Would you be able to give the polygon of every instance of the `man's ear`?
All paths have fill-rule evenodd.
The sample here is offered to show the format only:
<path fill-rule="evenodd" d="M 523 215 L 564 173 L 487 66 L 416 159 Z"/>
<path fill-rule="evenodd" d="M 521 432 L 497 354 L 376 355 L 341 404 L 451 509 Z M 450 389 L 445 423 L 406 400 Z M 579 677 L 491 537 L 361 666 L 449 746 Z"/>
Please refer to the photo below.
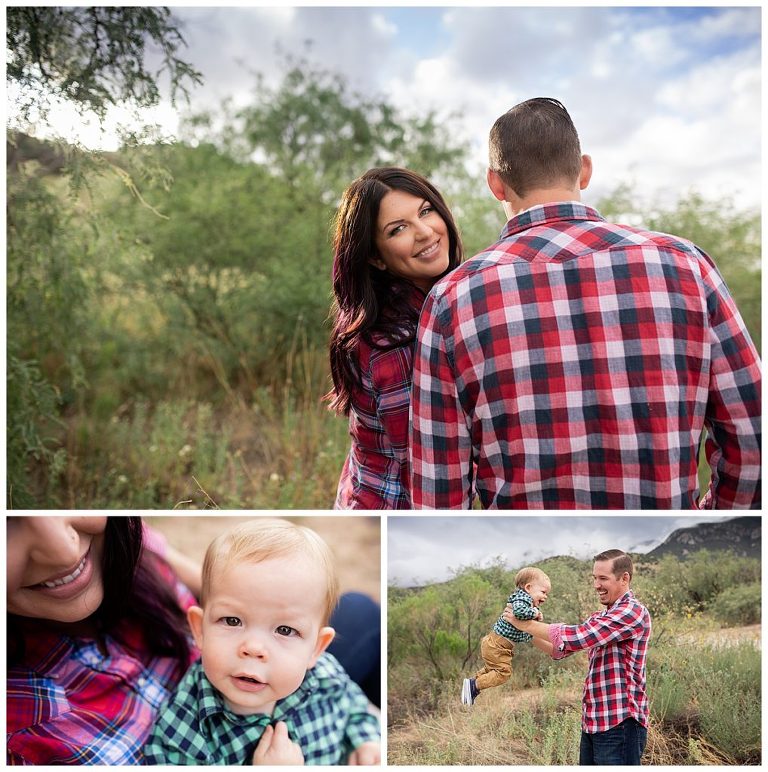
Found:
<path fill-rule="evenodd" d="M 198 606 L 191 606 L 187 612 L 187 619 L 193 636 L 198 649 L 202 649 L 203 634 L 202 632 L 204 612 L 202 608 Z"/>
<path fill-rule="evenodd" d="M 503 202 L 507 199 L 504 183 L 498 173 L 489 168 L 487 170 L 487 183 L 489 188 L 496 199 Z"/>
<path fill-rule="evenodd" d="M 331 627 L 322 627 L 318 634 L 316 646 L 310 661 L 309 666 L 310 668 L 314 666 L 322 653 L 324 652 L 333 640 L 335 636 L 335 629 Z"/>
<path fill-rule="evenodd" d="M 591 156 L 584 154 L 586 155 L 582 155 L 581 166 L 581 170 L 579 180 L 579 189 L 584 190 L 588 185 L 591 179 L 593 169 Z"/>

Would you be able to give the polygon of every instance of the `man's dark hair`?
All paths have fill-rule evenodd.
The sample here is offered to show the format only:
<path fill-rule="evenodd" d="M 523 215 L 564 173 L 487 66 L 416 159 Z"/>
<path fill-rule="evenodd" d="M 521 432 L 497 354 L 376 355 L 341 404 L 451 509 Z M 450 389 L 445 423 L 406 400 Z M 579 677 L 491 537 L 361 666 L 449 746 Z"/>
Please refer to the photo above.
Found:
<path fill-rule="evenodd" d="M 593 558 L 594 562 L 609 560 L 613 561 L 612 567 L 614 576 L 618 578 L 625 572 L 627 572 L 631 581 L 633 574 L 633 563 L 631 557 L 626 553 L 617 549 L 612 549 L 601 552 Z"/>
<path fill-rule="evenodd" d="M 497 119 L 491 130 L 489 140 L 489 166 L 517 196 L 522 197 L 536 189 L 553 187 L 560 184 L 572 185 L 580 175 L 582 157 L 579 139 L 574 125 L 565 107 L 556 99 L 540 97 L 528 100 L 517 105 Z"/>

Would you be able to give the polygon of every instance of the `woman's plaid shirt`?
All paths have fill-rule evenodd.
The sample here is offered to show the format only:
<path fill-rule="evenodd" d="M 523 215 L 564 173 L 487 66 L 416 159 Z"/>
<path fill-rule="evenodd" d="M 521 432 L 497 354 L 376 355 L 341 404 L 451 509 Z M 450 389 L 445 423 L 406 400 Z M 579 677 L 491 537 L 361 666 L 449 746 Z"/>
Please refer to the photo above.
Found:
<path fill-rule="evenodd" d="M 629 590 L 609 608 L 594 614 L 578 626 L 550 624 L 549 635 L 554 648 L 553 658 L 559 659 L 585 649 L 589 649 L 589 668 L 584 688 L 582 707 L 582 729 L 589 734 L 606 731 L 631 717 L 647 728 L 649 711 L 646 689 L 646 654 L 651 631 L 651 619 L 648 611 Z"/>
<path fill-rule="evenodd" d="M 278 702 L 272 714 L 237 715 L 227 709 L 219 693 L 206 678 L 199 662 L 192 666 L 173 697 L 161 712 L 144 752 L 147 764 L 170 765 L 237 765 L 250 764 L 254 751 L 267 725 L 281 720 L 287 724 L 289 737 L 300 746 L 306 765 L 344 765 L 350 753 L 364 742 L 380 742 L 379 719 L 368 712 L 368 701 L 361 689 L 350 678 L 332 655 L 324 652 L 296 691 Z"/>
<path fill-rule="evenodd" d="M 411 439 L 413 508 L 471 508 L 473 483 L 484 508 L 646 508 L 687 509 L 699 505 L 698 448 L 705 426 L 712 482 L 701 506 L 709 508 L 760 507 L 760 362 L 741 317 L 713 261 L 694 245 L 680 238 L 607 223 L 596 211 L 574 201 L 533 207 L 508 222 L 498 243 L 462 265 L 435 285 L 423 307 L 414 359 Z"/>

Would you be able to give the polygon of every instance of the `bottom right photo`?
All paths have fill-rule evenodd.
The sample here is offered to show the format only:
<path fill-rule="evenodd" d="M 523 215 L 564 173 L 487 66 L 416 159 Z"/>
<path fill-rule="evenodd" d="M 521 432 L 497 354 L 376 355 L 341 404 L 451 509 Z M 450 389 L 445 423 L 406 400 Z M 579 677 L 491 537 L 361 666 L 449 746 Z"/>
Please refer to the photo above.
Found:
<path fill-rule="evenodd" d="M 735 765 L 761 765 L 761 518 L 701 515 L 509 516 L 437 515 L 389 515 L 387 523 L 388 544 L 387 757 L 388 765 Z"/>

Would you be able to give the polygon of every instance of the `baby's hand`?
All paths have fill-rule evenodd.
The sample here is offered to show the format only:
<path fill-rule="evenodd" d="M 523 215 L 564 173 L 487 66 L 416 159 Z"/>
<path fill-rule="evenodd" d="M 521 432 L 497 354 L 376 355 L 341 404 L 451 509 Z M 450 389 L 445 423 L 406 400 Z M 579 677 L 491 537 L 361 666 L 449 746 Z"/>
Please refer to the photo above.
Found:
<path fill-rule="evenodd" d="M 380 744 L 375 742 L 366 742 L 357 747 L 348 758 L 348 765 L 379 765 L 381 762 Z"/>
<path fill-rule="evenodd" d="M 255 750 L 252 762 L 253 765 L 304 765 L 304 759 L 299 745 L 290 740 L 285 722 L 277 722 L 275 726 L 268 726 L 264 732 Z"/>

